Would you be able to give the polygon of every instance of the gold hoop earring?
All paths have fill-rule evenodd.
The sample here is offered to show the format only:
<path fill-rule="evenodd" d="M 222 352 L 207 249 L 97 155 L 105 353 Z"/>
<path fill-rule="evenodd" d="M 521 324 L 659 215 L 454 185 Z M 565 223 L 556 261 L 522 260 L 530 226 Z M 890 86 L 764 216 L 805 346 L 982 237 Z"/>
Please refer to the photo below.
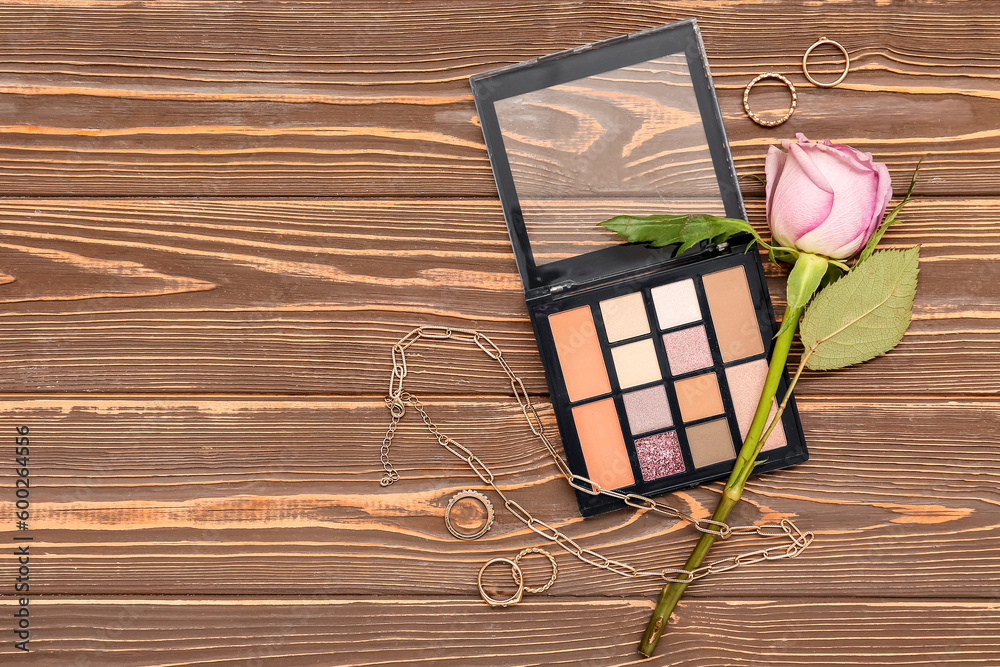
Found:
<path fill-rule="evenodd" d="M 795 88 L 789 79 L 780 74 L 772 72 L 767 72 L 756 77 L 748 83 L 743 94 L 743 105 L 746 112 L 750 119 L 761 126 L 770 127 L 774 127 L 780 125 L 789 119 L 795 111 L 797 104 L 797 93 Z M 772 121 L 760 119 L 751 109 L 749 103 L 749 95 L 752 88 L 760 81 L 765 79 L 775 79 L 784 83 L 788 88 L 791 94 L 791 103 L 789 109 L 781 118 Z"/>
<path fill-rule="evenodd" d="M 850 58 L 846 49 L 839 43 L 824 36 L 822 36 L 806 50 L 802 60 L 803 73 L 809 82 L 819 87 L 828 88 L 834 87 L 843 81 L 846 77 L 850 68 Z M 834 46 L 843 53 L 845 60 L 844 70 L 835 81 L 828 83 L 823 83 L 818 81 L 812 77 L 808 69 L 808 58 L 812 51 L 822 44 L 830 44 Z"/>

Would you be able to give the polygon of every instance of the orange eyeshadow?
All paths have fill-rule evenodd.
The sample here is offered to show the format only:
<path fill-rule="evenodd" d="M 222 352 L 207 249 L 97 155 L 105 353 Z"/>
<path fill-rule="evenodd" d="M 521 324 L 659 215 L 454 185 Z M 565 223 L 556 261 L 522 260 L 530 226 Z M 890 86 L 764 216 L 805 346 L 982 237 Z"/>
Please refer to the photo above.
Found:
<path fill-rule="evenodd" d="M 613 400 L 609 398 L 571 408 L 578 436 L 587 466 L 587 476 L 604 488 L 615 489 L 632 485 L 635 481 L 625 444 L 617 412 Z"/>
<path fill-rule="evenodd" d="M 570 401 L 574 402 L 611 392 L 608 376 L 590 307 L 583 306 L 578 308 L 549 315 L 548 319 L 560 366 Z"/>
<path fill-rule="evenodd" d="M 719 386 L 715 373 L 707 373 L 675 382 L 675 388 L 682 418 L 686 422 L 693 421 L 723 413 L 724 409 Z"/>

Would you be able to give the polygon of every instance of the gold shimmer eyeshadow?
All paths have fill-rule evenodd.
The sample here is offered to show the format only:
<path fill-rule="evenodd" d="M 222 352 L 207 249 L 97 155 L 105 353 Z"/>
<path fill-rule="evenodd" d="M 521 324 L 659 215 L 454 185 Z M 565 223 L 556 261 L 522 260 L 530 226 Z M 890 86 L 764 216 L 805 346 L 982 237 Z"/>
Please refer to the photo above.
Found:
<path fill-rule="evenodd" d="M 689 427 L 686 430 L 693 463 L 698 468 L 733 459 L 736 455 L 729 427 L 726 419 L 719 419 Z"/>
<path fill-rule="evenodd" d="M 760 331 L 744 268 L 738 266 L 703 276 L 703 283 L 723 361 L 730 362 L 764 352 Z"/>
<path fill-rule="evenodd" d="M 613 400 L 609 398 L 574 407 L 572 412 L 581 447 L 587 466 L 587 476 L 605 488 L 614 489 L 631 485 L 635 482 L 617 413 Z"/>
<path fill-rule="evenodd" d="M 644 302 L 640 293 L 634 293 L 602 301 L 600 305 L 601 313 L 608 341 L 612 343 L 644 335 L 650 333 Z"/>
<path fill-rule="evenodd" d="M 609 380 L 590 307 L 585 306 L 550 315 L 548 319 L 565 385 L 569 396 L 569 400 L 573 402 L 605 394 L 611 391 Z"/>
<path fill-rule="evenodd" d="M 768 369 L 767 359 L 760 359 L 754 361 L 734 366 L 726 369 L 727 378 L 740 431 L 741 441 L 745 439 L 753 419 L 765 382 Z M 765 451 L 785 446 L 787 442 L 783 426 L 778 426 L 772 432 L 762 449 Z M 777 402 L 773 399 L 768 419 L 767 424 L 773 419 L 777 411 Z"/>
<path fill-rule="evenodd" d="M 682 419 L 686 422 L 694 421 L 723 413 L 724 409 L 719 386 L 715 372 L 696 376 L 678 381 L 674 385 L 676 391 Z"/>

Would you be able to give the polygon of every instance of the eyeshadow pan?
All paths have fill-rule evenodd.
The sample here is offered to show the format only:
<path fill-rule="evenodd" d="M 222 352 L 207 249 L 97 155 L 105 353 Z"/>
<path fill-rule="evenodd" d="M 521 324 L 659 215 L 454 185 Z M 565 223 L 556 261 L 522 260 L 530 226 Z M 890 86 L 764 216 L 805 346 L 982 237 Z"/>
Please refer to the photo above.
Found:
<path fill-rule="evenodd" d="M 590 305 L 549 315 L 548 320 L 569 399 L 573 402 L 611 392 L 610 384 L 595 326 Z"/>
<path fill-rule="evenodd" d="M 605 300 L 599 303 L 608 341 L 612 343 L 650 333 L 649 324 L 641 293 L 637 292 L 627 295 Z"/>
<path fill-rule="evenodd" d="M 704 325 L 697 326 L 669 333 L 663 335 L 663 343 L 668 359 L 671 374 L 676 376 L 692 371 L 707 368 L 713 365 L 713 360 Z"/>
<path fill-rule="evenodd" d="M 653 288 L 651 293 L 658 322 L 660 329 L 667 329 L 685 324 L 703 320 L 693 280 L 687 279 Z"/>
<path fill-rule="evenodd" d="M 655 381 L 661 379 L 661 374 L 652 339 L 648 338 L 636 342 L 623 345 L 611 349 L 615 369 L 619 382 L 619 386 L 623 389 Z"/>
<path fill-rule="evenodd" d="M 726 419 L 720 419 L 686 428 L 688 442 L 694 466 L 698 468 L 733 459 L 736 456 L 728 423 Z"/>
<path fill-rule="evenodd" d="M 622 397 L 628 419 L 630 430 L 633 435 L 663 429 L 674 425 L 665 389 L 663 384 L 631 392 L 624 393 Z"/>
<path fill-rule="evenodd" d="M 613 399 L 608 398 L 571 408 L 578 436 L 587 468 L 587 477 L 605 488 L 614 489 L 634 484 L 634 477 Z"/>
<path fill-rule="evenodd" d="M 745 439 L 753 419 L 765 382 L 769 363 L 764 359 L 761 359 L 734 366 L 726 369 L 727 379 L 741 435 L 741 439 Z M 761 451 L 774 449 L 785 446 L 787 442 L 783 424 L 775 427 Z M 771 421 L 777 412 L 777 401 L 772 397 L 771 408 L 767 424 Z"/>
<path fill-rule="evenodd" d="M 732 268 L 704 275 L 703 283 L 717 338 L 724 362 L 729 362 L 764 352 L 761 335 L 744 268 L 738 265 Z"/>
<path fill-rule="evenodd" d="M 678 381 L 674 384 L 677 395 L 681 416 L 685 422 L 693 421 L 723 413 L 724 409 L 718 382 L 714 371 Z"/>
<path fill-rule="evenodd" d="M 675 430 L 652 435 L 635 441 L 636 451 L 640 466 L 643 480 L 650 481 L 686 471 L 677 436 Z"/>

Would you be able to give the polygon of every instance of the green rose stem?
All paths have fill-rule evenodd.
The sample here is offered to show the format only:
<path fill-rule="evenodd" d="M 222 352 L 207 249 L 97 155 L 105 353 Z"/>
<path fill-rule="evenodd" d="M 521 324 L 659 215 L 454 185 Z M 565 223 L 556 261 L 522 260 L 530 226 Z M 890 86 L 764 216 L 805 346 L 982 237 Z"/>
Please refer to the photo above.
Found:
<path fill-rule="evenodd" d="M 782 330 L 776 339 L 763 391 L 748 433 L 719 502 L 711 518 L 718 522 L 725 522 L 733 508 L 741 498 L 745 484 L 753 470 L 757 456 L 765 440 L 760 437 L 766 425 L 799 321 L 803 312 L 803 306 L 792 309 L 786 308 L 782 321 Z M 663 590 L 639 647 L 639 653 L 647 657 L 651 657 L 668 619 L 691 580 L 669 583 Z M 717 536 L 704 532 L 683 568 L 691 572 L 701 566 Z M 780 412 L 773 421 L 772 428 L 780 418 Z"/>

